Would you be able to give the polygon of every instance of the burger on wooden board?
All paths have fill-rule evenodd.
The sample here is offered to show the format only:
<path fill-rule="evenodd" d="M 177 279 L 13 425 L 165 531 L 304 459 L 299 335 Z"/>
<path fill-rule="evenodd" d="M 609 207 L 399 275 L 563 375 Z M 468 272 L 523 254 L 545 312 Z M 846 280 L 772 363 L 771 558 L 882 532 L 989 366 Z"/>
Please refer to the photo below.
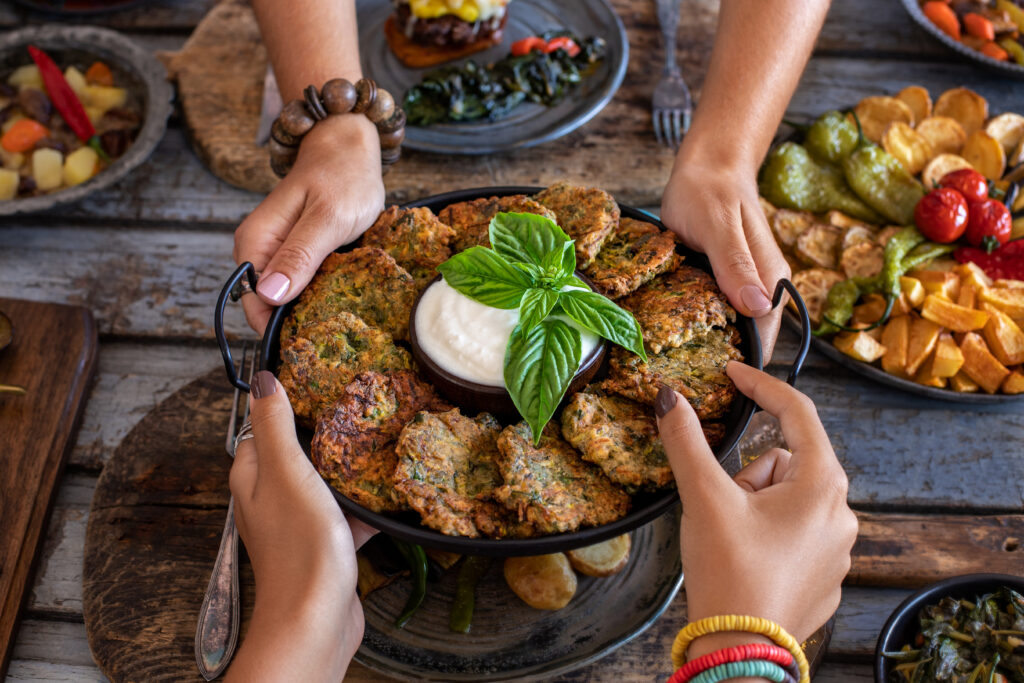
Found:
<path fill-rule="evenodd" d="M 425 68 L 467 56 L 500 43 L 507 18 L 507 5 L 510 0 L 394 0 L 395 10 L 385 23 L 385 34 L 391 49 L 401 62 L 411 68 Z"/>

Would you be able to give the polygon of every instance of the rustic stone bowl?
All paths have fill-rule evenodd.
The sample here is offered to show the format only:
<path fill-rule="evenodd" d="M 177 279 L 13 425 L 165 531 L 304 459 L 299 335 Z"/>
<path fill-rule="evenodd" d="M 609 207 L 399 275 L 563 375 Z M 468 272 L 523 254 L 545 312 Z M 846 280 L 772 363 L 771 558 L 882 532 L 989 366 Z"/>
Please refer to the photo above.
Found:
<path fill-rule="evenodd" d="M 150 52 L 115 31 L 92 26 L 47 25 L 16 30 L 0 36 L 0 75 L 5 76 L 14 69 L 31 62 L 26 47 L 33 44 L 48 53 L 62 70 L 69 64 L 88 66 L 92 61 L 101 60 L 110 65 L 116 84 L 129 90 L 128 104 L 141 112 L 142 125 L 134 141 L 125 153 L 100 173 L 80 185 L 33 197 L 0 201 L 0 216 L 41 211 L 76 202 L 96 191 L 110 186 L 122 179 L 148 158 L 164 135 L 167 120 L 172 110 L 173 89 L 166 79 L 165 69 Z"/>
<path fill-rule="evenodd" d="M 419 367 L 427 379 L 443 397 L 470 415 L 480 412 L 489 412 L 502 421 L 516 422 L 521 419 L 511 396 L 505 387 L 485 385 L 462 378 L 445 370 L 424 352 L 418 341 L 416 327 L 416 313 L 426 287 L 416 299 L 411 313 L 409 329 L 411 352 Z M 608 342 L 602 339 L 596 347 L 583 359 L 565 394 L 569 398 L 587 386 L 601 367 L 607 355 Z M 595 284 L 577 270 L 575 274 L 593 290 Z M 440 280 L 440 275 L 430 283 Z"/>

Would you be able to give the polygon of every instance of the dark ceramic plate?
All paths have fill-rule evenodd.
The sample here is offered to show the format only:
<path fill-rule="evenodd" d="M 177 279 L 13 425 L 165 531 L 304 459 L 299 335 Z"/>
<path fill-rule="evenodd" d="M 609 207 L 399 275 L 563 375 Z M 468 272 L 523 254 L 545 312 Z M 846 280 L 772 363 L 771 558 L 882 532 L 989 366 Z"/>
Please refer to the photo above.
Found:
<path fill-rule="evenodd" d="M 148 158 L 163 136 L 172 107 L 173 89 L 167 81 L 165 69 L 151 53 L 117 32 L 93 26 L 64 26 L 49 25 L 17 30 L 0 36 L 0 73 L 5 75 L 17 67 L 32 62 L 25 47 L 33 43 L 49 54 L 62 70 L 73 63 L 84 68 L 97 59 L 107 62 L 114 74 L 115 83 L 129 90 L 129 105 L 141 111 L 143 122 L 135 140 L 125 153 L 102 172 L 82 184 L 35 197 L 0 201 L 0 216 L 39 211 L 78 201 L 96 190 L 110 186 L 122 179 Z"/>
<path fill-rule="evenodd" d="M 1024 79 L 1024 67 L 1012 61 L 1006 62 L 994 59 L 955 40 L 935 26 L 922 12 L 918 0 L 901 0 L 904 7 L 917 24 L 933 37 L 951 49 L 973 61 L 989 69 L 1001 72 L 1012 77 Z"/>
<path fill-rule="evenodd" d="M 508 7 L 508 21 L 501 44 L 468 57 L 481 64 L 491 63 L 507 55 L 514 40 L 555 29 L 569 29 L 581 37 L 600 36 L 607 41 L 608 49 L 606 58 L 596 71 L 584 80 L 571 95 L 557 105 L 549 107 L 534 103 L 523 103 L 507 116 L 494 121 L 439 124 L 427 127 L 407 126 L 404 145 L 411 149 L 452 154 L 486 154 L 537 145 L 563 136 L 588 122 L 610 101 L 624 78 L 628 61 L 629 45 L 624 26 L 607 0 L 552 2 L 548 0 L 514 0 Z M 357 5 L 361 59 L 365 73 L 401 101 L 406 90 L 421 82 L 423 75 L 432 69 L 412 69 L 405 66 L 393 55 L 384 36 L 383 24 L 393 10 L 392 0 L 358 0 Z M 448 63 L 459 64 L 468 60 L 464 59 Z"/>
<path fill-rule="evenodd" d="M 882 656 L 883 652 L 899 650 L 904 644 L 911 644 L 919 629 L 918 614 L 923 607 L 938 603 L 942 598 L 951 597 L 970 600 L 1003 586 L 1009 587 L 1024 594 L 1024 576 L 1018 576 L 998 574 L 971 574 L 956 576 L 930 585 L 911 595 L 896 608 L 884 625 L 876 643 L 874 679 L 876 683 L 887 683 L 891 665 L 890 661 Z"/>
<path fill-rule="evenodd" d="M 18 4 L 35 11 L 62 16 L 85 16 L 106 13 L 126 9 L 147 3 L 151 0 L 13 0 Z"/>

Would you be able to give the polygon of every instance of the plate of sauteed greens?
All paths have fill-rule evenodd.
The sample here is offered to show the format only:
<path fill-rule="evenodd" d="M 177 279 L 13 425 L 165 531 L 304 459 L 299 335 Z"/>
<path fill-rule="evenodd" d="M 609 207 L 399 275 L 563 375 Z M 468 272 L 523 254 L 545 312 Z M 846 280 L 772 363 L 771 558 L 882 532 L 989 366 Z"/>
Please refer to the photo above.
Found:
<path fill-rule="evenodd" d="M 908 86 L 896 94 L 866 97 L 849 110 L 828 111 L 809 123 L 791 123 L 784 139 L 771 150 L 758 176 L 762 206 L 778 245 L 786 257 L 814 325 L 814 347 L 842 365 L 882 383 L 937 399 L 984 403 L 1017 400 L 1024 394 L 1024 227 L 1024 115 L 1012 112 L 991 112 L 985 98 L 963 86 L 933 95 L 921 86 Z"/>

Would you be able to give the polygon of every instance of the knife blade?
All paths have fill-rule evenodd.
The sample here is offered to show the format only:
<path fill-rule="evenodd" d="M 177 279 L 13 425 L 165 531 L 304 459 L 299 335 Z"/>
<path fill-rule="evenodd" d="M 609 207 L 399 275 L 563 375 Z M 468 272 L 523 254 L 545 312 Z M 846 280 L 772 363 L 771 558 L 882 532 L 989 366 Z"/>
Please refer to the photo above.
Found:
<path fill-rule="evenodd" d="M 268 63 L 264 81 L 260 117 L 255 142 L 257 146 L 263 146 L 269 141 L 272 124 L 282 110 L 283 102 L 276 81 L 272 66 Z"/>

